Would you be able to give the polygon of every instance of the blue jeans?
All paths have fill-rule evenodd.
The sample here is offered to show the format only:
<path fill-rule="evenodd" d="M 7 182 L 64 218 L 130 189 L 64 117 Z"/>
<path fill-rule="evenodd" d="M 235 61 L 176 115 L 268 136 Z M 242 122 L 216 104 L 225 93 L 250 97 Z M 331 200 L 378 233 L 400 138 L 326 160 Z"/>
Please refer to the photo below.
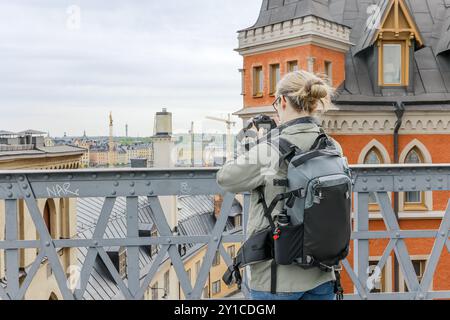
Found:
<path fill-rule="evenodd" d="M 335 300 L 336 298 L 334 291 L 334 282 L 328 282 L 316 288 L 306 292 L 290 293 L 282 293 L 272 294 L 269 292 L 263 292 L 251 290 L 250 295 L 252 300 L 331 300 Z"/>

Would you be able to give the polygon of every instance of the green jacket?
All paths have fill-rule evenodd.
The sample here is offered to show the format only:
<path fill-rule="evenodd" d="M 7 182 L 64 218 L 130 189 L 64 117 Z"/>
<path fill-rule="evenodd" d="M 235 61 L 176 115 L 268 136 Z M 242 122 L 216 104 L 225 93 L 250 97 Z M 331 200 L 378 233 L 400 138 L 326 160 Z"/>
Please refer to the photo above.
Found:
<path fill-rule="evenodd" d="M 247 237 L 269 227 L 269 223 L 264 215 L 262 204 L 258 203 L 258 193 L 254 190 L 264 185 L 265 198 L 268 205 L 278 194 L 286 192 L 286 187 L 274 186 L 273 179 L 285 179 L 287 175 L 287 164 L 279 165 L 279 154 L 276 137 L 270 142 L 264 142 L 254 147 L 234 160 L 225 164 L 218 174 L 218 184 L 226 191 L 232 193 L 239 193 L 251 191 L 251 200 L 249 218 L 247 228 Z M 277 293 L 292 293 L 309 291 L 327 282 L 334 280 L 334 274 L 321 271 L 317 268 L 305 270 L 297 266 L 278 266 L 277 279 Z M 296 145 L 302 150 L 309 150 L 320 133 L 320 128 L 314 124 L 298 124 L 289 127 L 283 131 L 280 137 Z M 270 292 L 271 281 L 271 261 L 249 266 L 249 272 L 250 288 L 255 291 Z M 278 207 L 273 213 L 274 218 L 282 209 L 281 202 Z"/>

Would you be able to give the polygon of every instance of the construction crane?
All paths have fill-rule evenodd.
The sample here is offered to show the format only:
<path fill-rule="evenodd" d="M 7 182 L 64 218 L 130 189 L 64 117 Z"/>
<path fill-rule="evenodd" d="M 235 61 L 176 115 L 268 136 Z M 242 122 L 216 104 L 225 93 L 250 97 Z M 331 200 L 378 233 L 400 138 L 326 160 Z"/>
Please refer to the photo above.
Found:
<path fill-rule="evenodd" d="M 227 155 L 226 160 L 228 161 L 232 159 L 233 159 L 233 140 L 231 134 L 232 125 L 234 127 L 237 123 L 231 119 L 231 114 L 228 114 L 227 119 L 220 118 L 214 117 L 209 117 L 211 116 L 206 117 L 206 119 L 219 122 L 225 123 L 227 127 L 227 148 L 226 153 Z"/>

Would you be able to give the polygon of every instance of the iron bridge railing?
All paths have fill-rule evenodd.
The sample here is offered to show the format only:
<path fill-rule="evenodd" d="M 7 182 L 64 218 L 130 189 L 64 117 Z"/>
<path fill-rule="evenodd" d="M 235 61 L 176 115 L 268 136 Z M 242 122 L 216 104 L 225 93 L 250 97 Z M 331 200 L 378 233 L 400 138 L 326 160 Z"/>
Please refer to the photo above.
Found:
<path fill-rule="evenodd" d="M 238 243 L 244 241 L 245 233 L 233 234 L 223 232 L 236 195 L 223 193 L 216 181 L 217 169 L 122 169 L 117 170 L 21 171 L 0 171 L 0 200 L 4 200 L 5 214 L 5 239 L 0 239 L 0 250 L 5 250 L 7 286 L 0 286 L 0 299 L 23 299 L 27 290 L 43 259 L 47 258 L 64 299 L 82 299 L 97 255 L 102 259 L 126 299 L 142 299 L 165 256 L 169 255 L 186 299 L 200 299 L 217 250 L 229 265 L 232 259 L 224 248 L 223 243 Z M 345 259 L 343 266 L 354 285 L 355 294 L 347 295 L 347 299 L 425 299 L 450 298 L 450 291 L 429 291 L 435 272 L 444 250 L 450 250 L 450 201 L 439 230 L 402 230 L 394 212 L 389 192 L 450 191 L 450 165 L 428 165 L 418 166 L 399 165 L 395 166 L 352 166 L 354 182 L 354 233 L 353 266 Z M 91 198 L 96 197 L 106 198 L 91 239 L 52 239 L 37 203 L 37 199 L 62 198 Z M 178 195 L 211 195 L 224 194 L 221 213 L 211 234 L 204 236 L 177 236 L 172 233 L 158 197 Z M 368 288 L 369 240 L 384 239 L 389 241 L 377 266 L 381 271 L 394 251 L 409 291 L 401 293 L 370 293 Z M 84 248 L 89 248 L 80 273 L 80 285 L 73 291 L 67 287 L 67 279 L 58 257 L 58 250 L 62 248 Z M 183 244 L 207 244 L 207 249 L 195 286 L 191 285 L 177 247 Z M 422 239 L 434 239 L 434 245 L 422 279 L 418 280 L 405 240 Z M 126 213 L 127 237 L 122 239 L 104 239 L 104 235 L 115 201 L 119 197 L 126 197 Z M 148 203 L 153 213 L 158 233 L 158 237 L 138 237 L 138 197 L 148 197 Z M 18 200 L 24 201 L 39 236 L 37 240 L 18 240 Z M 127 250 L 127 276 L 125 281 L 121 278 L 106 252 L 105 247 L 124 246 Z M 139 246 L 159 245 L 160 249 L 145 277 L 141 278 L 139 266 Z M 369 210 L 370 194 L 375 194 L 387 231 L 369 231 Z M 24 280 L 19 282 L 19 249 L 38 248 L 38 254 Z M 244 231 L 249 209 L 249 194 L 244 194 Z M 247 295 L 247 289 L 245 285 L 243 291 Z"/>

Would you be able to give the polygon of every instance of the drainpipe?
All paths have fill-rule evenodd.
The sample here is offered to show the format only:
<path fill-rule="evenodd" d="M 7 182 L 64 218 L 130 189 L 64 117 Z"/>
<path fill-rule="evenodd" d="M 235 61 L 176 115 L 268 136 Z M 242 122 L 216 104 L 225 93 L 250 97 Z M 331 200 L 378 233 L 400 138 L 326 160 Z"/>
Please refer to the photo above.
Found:
<path fill-rule="evenodd" d="M 399 134 L 403 121 L 405 110 L 403 101 L 398 101 L 394 104 L 395 110 L 395 114 L 397 118 L 394 131 L 394 163 L 399 165 Z M 399 292 L 399 264 L 398 260 L 396 256 L 394 256 L 394 292 Z M 395 192 L 394 195 L 394 211 L 397 221 L 399 221 L 399 193 Z"/>

